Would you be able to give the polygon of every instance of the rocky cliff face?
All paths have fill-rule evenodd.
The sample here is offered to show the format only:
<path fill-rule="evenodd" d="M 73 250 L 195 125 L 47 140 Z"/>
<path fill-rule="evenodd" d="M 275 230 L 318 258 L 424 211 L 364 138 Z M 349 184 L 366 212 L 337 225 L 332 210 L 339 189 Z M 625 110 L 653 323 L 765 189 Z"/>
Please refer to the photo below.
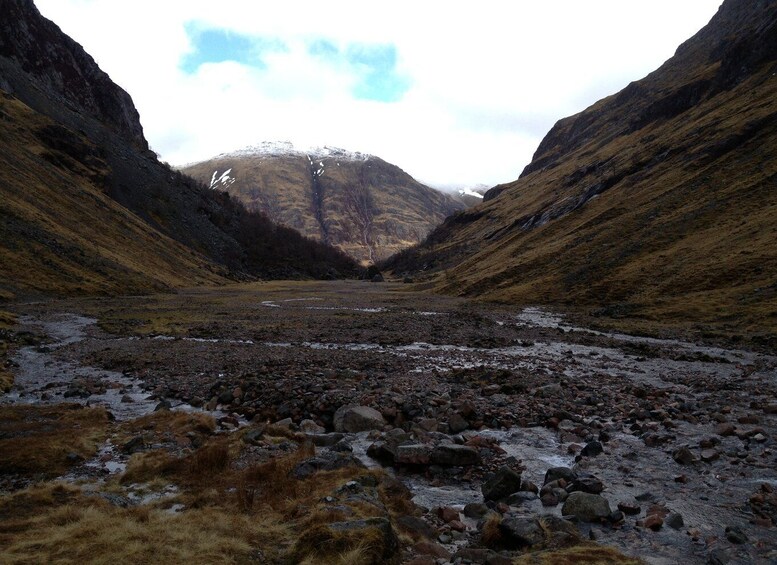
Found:
<path fill-rule="evenodd" d="M 61 104 L 73 110 L 93 117 L 127 140 L 136 148 L 142 150 L 148 149 L 137 111 L 130 96 L 110 79 L 80 45 L 62 32 L 56 24 L 42 17 L 31 0 L 3 0 L 0 22 L 0 88 L 28 102 L 31 107 L 59 121 L 62 116 L 56 105 Z"/>
<path fill-rule="evenodd" d="M 265 144 L 258 147 L 220 156 L 210 160 L 183 168 L 183 172 L 219 190 L 224 190 L 253 210 L 261 211 L 273 220 L 297 230 L 305 236 L 333 245 L 363 263 L 372 263 L 419 242 L 450 214 L 465 207 L 461 200 L 422 185 L 399 168 L 374 156 L 330 148 L 322 148 L 305 151 L 298 150 L 289 144 Z"/>
<path fill-rule="evenodd" d="M 777 328 L 777 237 L 773 218 L 777 216 L 777 164 L 771 156 L 777 148 L 777 3 L 771 1 L 727 0 L 707 26 L 679 47 L 674 57 L 648 76 L 578 114 L 559 121 L 541 143 L 519 180 L 488 191 L 483 204 L 449 219 L 420 246 L 390 263 L 397 271 L 430 272 L 443 290 L 504 300 L 562 304 L 605 315 L 641 317 L 646 325 L 660 320 L 686 324 L 701 323 L 774 332 Z"/>

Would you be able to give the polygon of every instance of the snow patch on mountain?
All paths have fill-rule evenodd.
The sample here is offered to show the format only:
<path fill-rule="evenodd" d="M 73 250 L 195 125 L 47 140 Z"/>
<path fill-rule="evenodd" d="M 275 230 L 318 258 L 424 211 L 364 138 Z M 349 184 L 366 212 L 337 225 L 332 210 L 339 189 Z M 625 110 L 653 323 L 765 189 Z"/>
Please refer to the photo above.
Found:
<path fill-rule="evenodd" d="M 211 179 L 210 186 L 211 189 L 222 188 L 228 187 L 234 183 L 236 179 L 230 175 L 232 168 L 230 168 L 225 171 L 218 177 L 219 172 L 218 169 L 214 171 Z"/>
<path fill-rule="evenodd" d="M 320 161 L 327 158 L 345 161 L 366 161 L 374 156 L 372 155 L 329 146 L 317 147 L 299 147 L 288 141 L 275 142 L 264 142 L 231 152 L 221 154 L 216 158 L 242 157 L 258 155 L 269 156 L 307 156 L 312 165 L 314 159 Z"/>
<path fill-rule="evenodd" d="M 464 196 L 470 196 L 483 199 L 483 194 L 481 194 L 471 189 L 467 188 L 468 189 L 461 189 L 458 191 L 459 195 Z"/>

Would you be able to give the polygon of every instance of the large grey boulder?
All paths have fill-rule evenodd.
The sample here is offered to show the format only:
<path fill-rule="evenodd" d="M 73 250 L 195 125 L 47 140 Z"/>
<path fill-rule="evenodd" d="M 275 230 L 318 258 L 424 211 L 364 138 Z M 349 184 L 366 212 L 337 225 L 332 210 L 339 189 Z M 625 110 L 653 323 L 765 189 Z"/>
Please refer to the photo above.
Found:
<path fill-rule="evenodd" d="M 575 515 L 579 520 L 587 522 L 597 522 L 608 517 L 611 513 L 609 502 L 603 497 L 599 495 L 581 492 L 572 492 L 567 498 L 562 508 L 562 515 Z"/>
<path fill-rule="evenodd" d="M 353 433 L 372 430 L 381 430 L 387 424 L 380 412 L 370 407 L 364 406 L 348 406 L 346 405 L 341 407 L 335 412 L 333 420 L 335 431 L 340 432 Z"/>

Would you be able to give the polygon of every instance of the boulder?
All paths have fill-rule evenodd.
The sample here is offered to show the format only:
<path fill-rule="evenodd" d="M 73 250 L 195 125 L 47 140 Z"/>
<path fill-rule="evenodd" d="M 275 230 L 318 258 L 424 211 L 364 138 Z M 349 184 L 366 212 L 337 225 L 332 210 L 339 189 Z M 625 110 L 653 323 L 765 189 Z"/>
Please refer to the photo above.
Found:
<path fill-rule="evenodd" d="M 687 447 L 683 447 L 673 452 L 673 459 L 678 463 L 682 465 L 691 465 L 698 462 L 699 458 Z"/>
<path fill-rule="evenodd" d="M 429 446 L 422 444 L 412 444 L 408 445 L 401 445 L 396 448 L 394 460 L 395 464 L 410 465 L 427 465 L 430 463 L 431 453 L 431 449 Z"/>
<path fill-rule="evenodd" d="M 579 520 L 587 522 L 596 522 L 606 518 L 610 515 L 611 511 L 609 503 L 606 499 L 599 495 L 580 492 L 574 492 L 569 495 L 562 508 L 562 514 L 576 516 Z"/>
<path fill-rule="evenodd" d="M 380 412 L 370 407 L 364 406 L 347 406 L 342 406 L 335 412 L 333 420 L 335 431 L 340 432 L 353 433 L 372 430 L 380 430 L 387 424 Z"/>
<path fill-rule="evenodd" d="M 487 480 L 482 485 L 481 489 L 483 496 L 486 501 L 490 500 L 497 501 L 519 491 L 521 487 L 521 475 L 507 466 L 503 466 Z"/>
<path fill-rule="evenodd" d="M 448 420 L 448 425 L 450 433 L 455 434 L 461 433 L 466 430 L 469 426 L 468 422 L 457 412 L 454 412 L 449 415 Z"/>
<path fill-rule="evenodd" d="M 431 454 L 431 463 L 442 466 L 466 466 L 481 464 L 481 458 L 479 452 L 475 449 L 468 446 L 452 444 L 441 444 L 434 448 Z"/>
<path fill-rule="evenodd" d="M 547 484 L 556 480 L 563 479 L 569 483 L 573 482 L 577 478 L 577 474 L 571 469 L 567 467 L 554 467 L 547 470 L 544 478 L 543 485 Z"/>
<path fill-rule="evenodd" d="M 530 547 L 543 542 L 544 538 L 543 530 L 536 518 L 520 518 L 515 517 L 503 519 L 500 523 L 499 530 L 503 539 L 508 546 L 518 548 Z"/>

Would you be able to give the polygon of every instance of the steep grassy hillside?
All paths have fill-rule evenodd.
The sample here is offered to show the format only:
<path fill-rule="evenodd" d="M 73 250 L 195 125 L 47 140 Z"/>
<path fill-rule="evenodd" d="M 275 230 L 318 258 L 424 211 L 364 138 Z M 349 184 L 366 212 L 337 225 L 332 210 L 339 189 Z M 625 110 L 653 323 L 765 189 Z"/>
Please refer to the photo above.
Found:
<path fill-rule="evenodd" d="M 398 273 L 409 271 L 433 273 L 436 286 L 449 292 L 524 303 L 560 304 L 608 317 L 628 317 L 632 327 L 648 328 L 669 325 L 774 335 L 777 329 L 777 123 L 777 3 L 727 0 L 708 26 L 684 44 L 660 69 L 574 116 L 560 120 L 543 141 L 519 180 L 491 190 L 482 205 L 453 217 L 429 236 L 423 245 L 392 260 L 390 266 Z"/>
<path fill-rule="evenodd" d="M 154 229 L 105 193 L 104 185 L 109 169 L 97 148 L 86 139 L 44 117 L 4 92 L 0 100 L 0 214 L 4 220 L 0 224 L 0 264 L 0 289 L 13 292 L 98 293 L 141 292 L 188 284 L 224 282 L 226 270 Z"/>
<path fill-rule="evenodd" d="M 329 277 L 351 276 L 357 272 L 354 262 L 336 250 L 304 238 L 292 230 L 275 225 L 261 214 L 251 213 L 224 193 L 212 190 L 159 162 L 145 141 L 136 110 L 129 95 L 113 83 L 80 46 L 38 12 L 31 0 L 9 0 L 3 3 L 0 24 L 0 139 L 2 235 L 0 249 L 4 269 L 0 277 L 0 296 L 18 292 L 86 293 L 101 292 L 140 292 L 172 286 L 222 282 L 228 278 Z"/>
<path fill-rule="evenodd" d="M 449 215 L 466 207 L 462 201 L 421 184 L 399 168 L 373 156 L 328 148 L 306 152 L 297 150 L 285 143 L 225 155 L 181 169 L 187 174 L 216 188 L 226 190 L 250 209 L 262 212 L 275 221 L 298 230 L 304 235 L 335 246 L 362 263 L 372 263 L 419 242 Z"/>

